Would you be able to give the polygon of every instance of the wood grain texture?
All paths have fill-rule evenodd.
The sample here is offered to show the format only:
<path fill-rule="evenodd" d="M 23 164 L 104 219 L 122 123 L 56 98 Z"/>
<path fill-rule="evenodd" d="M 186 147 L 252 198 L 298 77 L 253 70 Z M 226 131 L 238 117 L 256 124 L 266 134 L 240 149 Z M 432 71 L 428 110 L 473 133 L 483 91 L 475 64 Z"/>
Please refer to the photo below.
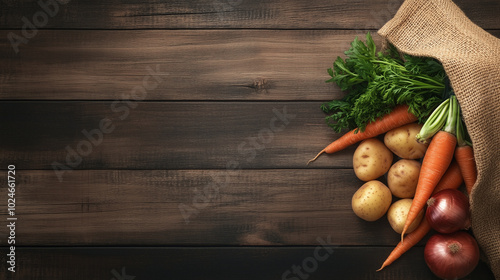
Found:
<path fill-rule="evenodd" d="M 278 248 L 274 247 L 222 247 L 146 248 L 142 247 L 134 248 L 18 248 L 19 270 L 15 273 L 8 273 L 6 280 L 36 279 L 72 279 L 77 280 L 100 279 L 135 279 L 161 280 L 168 279 L 228 279 L 255 280 L 288 279 L 292 280 L 301 279 L 392 280 L 396 279 L 415 280 L 438 280 L 427 267 L 423 259 L 423 247 L 416 247 L 392 265 L 380 272 L 376 272 L 381 262 L 390 252 L 391 248 L 375 247 L 344 247 L 328 246 L 322 247 L 318 241 L 315 246 Z M 493 276 L 484 263 L 480 262 L 478 266 L 466 279 L 494 280 Z M 5 254 L 0 254 L 0 261 L 5 262 Z M 327 237 L 317 236 L 325 241 Z"/>
<path fill-rule="evenodd" d="M 59 10 L 45 20 L 40 17 L 39 22 L 44 28 L 83 29 L 129 29 L 186 28 L 190 29 L 201 28 L 228 28 L 291 29 L 355 29 L 359 30 L 378 29 L 394 15 L 403 1 L 399 0 L 352 1 L 346 0 L 329 1 L 325 0 L 299 1 L 274 0 L 270 1 L 258 0 L 252 1 L 248 0 L 170 1 L 151 0 L 147 1 L 99 1 L 95 0 L 87 1 L 67 1 L 59 1 L 67 4 L 58 5 Z M 500 11 L 500 3 L 495 0 L 482 0 L 478 1 L 456 0 L 456 4 L 475 22 L 484 29 L 500 29 L 500 23 L 497 18 Z M 23 17 L 33 21 L 32 17 L 44 9 L 35 0 L 23 1 L 3 0 L 2 5 L 0 23 L 3 28 L 23 28 Z M 43 3 L 52 1 L 47 0 Z"/>
<path fill-rule="evenodd" d="M 138 102 L 121 100 L 112 102 L 0 102 L 0 130 L 7 132 L 0 139 L 1 165 L 16 164 L 18 169 L 45 169 L 52 170 L 55 165 L 65 169 L 197 169 L 208 168 L 225 169 L 232 166 L 239 168 L 307 168 L 306 162 L 325 146 L 340 136 L 327 127 L 318 102 Z M 334 155 L 325 155 L 309 167 L 352 168 L 353 146 Z"/>
<path fill-rule="evenodd" d="M 366 222 L 356 217 L 351 208 L 351 196 L 364 183 L 355 177 L 353 169 L 300 169 L 271 169 L 266 170 L 81 170 L 68 172 L 61 183 L 53 171 L 36 171 L 18 170 L 16 197 L 19 225 L 16 235 L 18 245 L 27 246 L 104 246 L 197 245 L 201 246 L 272 245 L 314 245 L 318 236 L 331 236 L 333 245 L 372 245 L 395 246 L 401 237 L 393 231 L 385 217 L 376 222 Z M 5 220 L 7 216 L 3 211 L 0 218 Z M 8 235 L 7 229 L 2 228 L 0 232 Z M 3 177 L 0 183 L 7 184 Z M 1 195 L 7 197 L 5 189 Z"/>
<path fill-rule="evenodd" d="M 8 246 L 4 239 L 0 240 L 0 279 L 122 279 L 124 274 L 140 279 L 406 279 L 435 279 L 423 261 L 425 239 L 383 272 L 375 272 L 399 240 L 385 218 L 375 222 L 366 222 L 354 216 L 350 204 L 352 195 L 361 184 L 352 171 L 353 147 L 334 155 L 325 155 L 308 167 L 304 164 L 326 145 L 340 136 L 326 128 L 319 106 L 323 101 L 339 98 L 343 95 L 335 85 L 323 83 L 328 77 L 326 70 L 356 36 L 364 36 L 367 30 L 374 32 L 392 17 L 403 0 L 346 1 L 223 0 L 69 1 L 44 9 L 39 3 L 53 3 L 57 0 L 1 0 L 0 6 L 0 92 L 0 166 L 16 164 L 16 260 L 17 272 L 6 274 Z M 500 2 L 493 0 L 456 0 L 457 5 L 479 26 L 500 38 Z M 487 266 L 481 262 L 469 279 L 494 279 Z M 328 259 L 317 261 L 317 250 L 320 240 L 328 240 Z M 16 35 L 25 37 L 16 53 L 9 39 Z M 6 209 L 7 189 L 0 187 L 0 208 Z M 290 274 L 298 265 L 306 275 Z M 8 236 L 5 223 L 0 228 L 0 236 Z M 6 213 L 0 210 L 0 220 L 6 221 Z M 0 185 L 5 187 L 7 178 L 3 174 Z"/>
<path fill-rule="evenodd" d="M 8 40 L 0 40 L 0 99 L 75 100 L 113 100 L 137 97 L 147 100 L 172 100 L 185 101 L 208 100 L 302 100 L 324 101 L 341 98 L 343 94 L 336 85 L 324 82 L 329 78 L 327 71 L 338 56 L 342 56 L 356 36 L 364 39 L 366 33 L 358 31 L 296 30 L 166 30 L 116 31 L 104 30 L 98 31 L 48 30 L 40 31 L 28 43 L 19 45 L 19 52 L 15 53 Z M 8 35 L 11 31 L 0 31 L 0 38 Z M 500 31 L 492 31 L 493 35 L 500 37 Z M 380 45 L 381 39 L 375 35 L 376 42 Z"/>
<path fill-rule="evenodd" d="M 364 37 L 365 33 L 352 31 L 328 31 L 306 30 L 283 31 L 273 30 L 178 30 L 104 31 L 44 30 L 26 44 L 19 45 L 19 53 L 15 53 L 7 40 L 0 41 L 0 81 L 0 99 L 51 99 L 104 100 L 123 99 L 140 92 L 144 99 L 151 100 L 328 100 L 343 96 L 338 87 L 324 82 L 330 78 L 326 71 L 337 57 L 347 50 L 351 41 L 358 35 Z M 7 36 L 12 31 L 2 31 L 0 38 Z M 145 89 L 143 94 L 137 87 Z"/>

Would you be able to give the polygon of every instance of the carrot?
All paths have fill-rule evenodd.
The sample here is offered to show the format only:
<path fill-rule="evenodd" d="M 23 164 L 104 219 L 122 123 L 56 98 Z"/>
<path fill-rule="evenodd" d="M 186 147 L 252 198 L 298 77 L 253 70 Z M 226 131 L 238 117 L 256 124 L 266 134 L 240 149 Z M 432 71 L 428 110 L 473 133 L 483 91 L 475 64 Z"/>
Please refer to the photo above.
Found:
<path fill-rule="evenodd" d="M 411 206 L 401 235 L 402 239 L 407 229 L 415 219 L 420 211 L 425 207 L 427 201 L 430 197 L 436 186 L 450 164 L 453 158 L 453 154 L 456 144 L 456 138 L 454 135 L 444 131 L 439 131 L 432 139 L 424 157 L 421 167 L 415 195 Z"/>
<path fill-rule="evenodd" d="M 458 164 L 456 160 L 453 160 L 450 165 L 448 169 L 439 182 L 436 186 L 432 194 L 433 195 L 438 192 L 445 189 L 457 189 L 461 186 L 464 181 L 464 179 Z"/>
<path fill-rule="evenodd" d="M 379 271 L 393 263 L 396 260 L 402 255 L 424 238 L 431 229 L 430 225 L 424 217 L 418 227 L 412 232 L 407 235 L 404 243 L 400 241 L 393 250 L 387 258 L 382 265 L 377 271 Z M 433 194 L 445 189 L 457 189 L 463 182 L 463 178 L 458 165 L 456 161 L 452 161 L 449 168 L 443 176 L 434 190 Z"/>
<path fill-rule="evenodd" d="M 404 243 L 401 241 L 399 242 L 387 258 L 382 265 L 377 271 L 380 271 L 391 264 L 396 260 L 403 254 L 415 245 L 427 235 L 431 228 L 429 224 L 425 218 L 424 218 L 416 229 L 412 232 L 407 235 Z"/>
<path fill-rule="evenodd" d="M 398 105 L 388 114 L 377 120 L 366 125 L 365 130 L 361 132 L 357 129 L 352 130 L 330 144 L 318 153 L 313 159 L 309 160 L 307 164 L 317 159 L 321 154 L 326 153 L 331 154 L 344 149 L 360 141 L 380 135 L 394 128 L 400 127 L 400 126 L 417 121 L 417 117 L 408 111 L 409 107 L 406 105 Z"/>
<path fill-rule="evenodd" d="M 475 185 L 477 178 L 477 172 L 476 165 L 473 148 L 470 143 L 468 143 L 466 139 L 467 133 L 464 124 L 460 121 L 459 121 L 456 128 L 457 144 L 455 151 L 455 158 L 459 166 L 463 176 L 467 192 L 470 196 L 473 186 Z"/>
<path fill-rule="evenodd" d="M 460 112 L 457 101 L 455 96 L 450 96 L 450 106 L 445 127 L 434 135 L 428 147 L 425 155 L 423 159 L 419 175 L 416 191 L 401 236 L 403 242 L 404 235 L 409 227 L 415 219 L 420 211 L 424 208 L 428 200 L 432 194 L 436 186 L 450 165 L 452 160 L 457 143 L 457 139 L 455 135 L 456 131 L 456 125 Z"/>
<path fill-rule="evenodd" d="M 463 176 L 467 192 L 470 195 L 473 187 L 477 179 L 477 173 L 476 164 L 472 147 L 468 145 L 463 146 L 457 146 L 455 150 L 455 158 L 458 163 Z"/>

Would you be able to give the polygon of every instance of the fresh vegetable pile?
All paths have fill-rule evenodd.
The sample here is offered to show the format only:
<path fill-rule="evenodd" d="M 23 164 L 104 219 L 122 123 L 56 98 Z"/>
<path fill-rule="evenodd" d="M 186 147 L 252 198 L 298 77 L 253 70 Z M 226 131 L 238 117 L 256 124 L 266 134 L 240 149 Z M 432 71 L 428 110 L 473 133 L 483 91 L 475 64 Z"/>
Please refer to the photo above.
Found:
<path fill-rule="evenodd" d="M 392 45 L 382 52 L 377 52 L 373 39 L 368 32 L 365 43 L 356 38 L 352 43 L 345 59 L 339 57 L 328 72 L 332 78 L 327 82 L 334 82 L 343 90 L 348 91 L 343 99 L 324 103 L 320 108 L 327 114 L 326 123 L 337 132 L 348 131 L 317 154 L 308 164 L 324 153 L 332 154 L 354 144 L 359 143 L 353 155 L 353 166 L 356 177 L 365 182 L 352 196 L 352 209 L 357 216 L 367 221 L 375 221 L 386 215 L 390 225 L 396 233 L 401 234 L 401 239 L 379 270 L 389 265 L 420 241 L 432 230 L 436 232 L 426 244 L 424 258 L 428 266 L 434 274 L 443 279 L 456 279 L 464 277 L 474 270 L 479 260 L 479 248 L 469 229 L 471 225 L 469 199 L 459 188 L 465 183 L 465 193 L 470 194 L 476 180 L 477 174 L 472 148 L 461 115 L 459 104 L 448 82 L 441 63 L 431 58 L 400 55 Z"/>

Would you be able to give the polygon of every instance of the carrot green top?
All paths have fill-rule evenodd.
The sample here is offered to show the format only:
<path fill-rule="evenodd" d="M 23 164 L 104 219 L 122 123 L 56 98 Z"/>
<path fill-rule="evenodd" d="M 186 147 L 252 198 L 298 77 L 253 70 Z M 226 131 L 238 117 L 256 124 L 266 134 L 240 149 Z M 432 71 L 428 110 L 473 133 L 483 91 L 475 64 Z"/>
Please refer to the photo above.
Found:
<path fill-rule="evenodd" d="M 460 115 L 460 108 L 457 99 L 455 95 L 451 95 L 448 99 L 444 100 L 432 113 L 426 121 L 417 135 L 417 141 L 423 143 L 427 143 L 438 131 L 442 130 L 457 136 L 457 141 L 459 136 L 462 142 L 463 140 L 463 131 L 464 129 Z"/>
<path fill-rule="evenodd" d="M 401 55 L 394 46 L 390 45 L 387 50 L 378 52 L 370 33 L 366 34 L 366 44 L 356 38 L 351 44 L 350 50 L 345 51 L 346 59 L 339 57 L 334 61 L 333 67 L 327 70 L 331 78 L 326 82 L 334 82 L 347 93 L 342 99 L 329 101 L 322 104 L 321 109 L 328 114 L 326 118 L 327 124 L 336 131 L 340 132 L 344 129 L 353 129 L 358 128 L 363 131 L 367 124 L 389 113 L 395 106 L 404 104 L 409 106 L 409 111 L 416 116 L 422 123 L 431 113 L 448 95 L 447 76 L 442 66 L 437 60 L 427 57 L 418 57 L 407 55 Z"/>

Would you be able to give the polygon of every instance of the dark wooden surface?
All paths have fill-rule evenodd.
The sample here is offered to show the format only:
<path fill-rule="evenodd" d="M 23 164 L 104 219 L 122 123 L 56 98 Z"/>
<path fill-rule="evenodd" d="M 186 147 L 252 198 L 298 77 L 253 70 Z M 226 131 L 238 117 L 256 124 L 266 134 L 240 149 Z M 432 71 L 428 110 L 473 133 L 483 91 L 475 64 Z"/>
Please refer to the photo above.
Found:
<path fill-rule="evenodd" d="M 375 272 L 400 238 L 384 219 L 371 223 L 357 219 L 350 207 L 351 196 L 362 183 L 354 175 L 351 160 L 354 146 L 333 156 L 324 156 L 311 166 L 304 164 L 325 145 L 340 136 L 326 128 L 319 106 L 322 102 L 343 96 L 338 87 L 324 82 L 328 77 L 326 70 L 356 36 L 363 36 L 369 30 L 373 33 L 394 15 L 402 1 L 383 0 L 369 1 L 250 1 L 246 0 L 180 1 L 64 1 L 48 8 L 52 15 L 43 16 L 44 10 L 38 1 L 2 0 L 0 7 L 0 165 L 4 173 L 0 178 L 0 237 L 0 279 L 256 279 L 436 279 L 422 260 L 425 240 L 384 271 Z M 500 37 L 500 2 L 493 0 L 455 1 L 472 20 L 495 36 Z M 16 165 L 16 273 L 7 271 L 10 249 L 7 243 L 7 165 Z M 487 266 L 482 262 L 468 279 L 494 279 Z M 13 35 L 26 37 L 15 49 L 9 40 Z M 38 22 L 35 31 L 25 24 Z"/>

